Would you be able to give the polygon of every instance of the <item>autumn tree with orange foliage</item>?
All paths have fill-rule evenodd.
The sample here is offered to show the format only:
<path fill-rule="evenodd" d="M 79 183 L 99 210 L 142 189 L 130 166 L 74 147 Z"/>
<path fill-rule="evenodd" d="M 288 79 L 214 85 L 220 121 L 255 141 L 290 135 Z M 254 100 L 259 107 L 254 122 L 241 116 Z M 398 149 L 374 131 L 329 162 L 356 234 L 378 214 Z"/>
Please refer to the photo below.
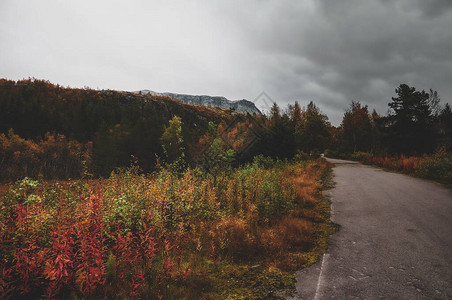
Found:
<path fill-rule="evenodd" d="M 76 141 L 70 141 L 64 135 L 47 133 L 44 138 L 37 142 L 19 137 L 13 130 L 9 130 L 8 135 L 0 134 L 0 168 L 2 171 L 0 174 L 0 180 L 13 180 L 20 179 L 25 177 L 53 179 L 81 178 L 86 175 L 91 165 L 91 161 L 92 143 L 80 143 Z"/>

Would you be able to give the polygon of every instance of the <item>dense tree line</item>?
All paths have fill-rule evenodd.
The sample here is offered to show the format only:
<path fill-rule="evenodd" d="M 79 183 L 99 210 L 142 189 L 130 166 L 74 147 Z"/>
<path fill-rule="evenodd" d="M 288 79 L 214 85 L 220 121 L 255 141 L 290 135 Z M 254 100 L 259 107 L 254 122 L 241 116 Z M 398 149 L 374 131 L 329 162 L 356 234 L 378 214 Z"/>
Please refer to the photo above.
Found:
<path fill-rule="evenodd" d="M 0 79 L 0 132 L 3 142 L 0 158 L 3 168 L 7 162 L 12 164 L 7 174 L 3 169 L 2 178 L 16 178 L 17 174 L 34 176 L 38 173 L 48 178 L 75 177 L 86 169 L 96 176 L 108 176 L 114 168 L 128 166 L 132 160 L 137 161 L 143 171 L 148 172 L 163 164 L 172 164 L 176 161 L 179 169 L 189 165 L 204 164 L 207 169 L 224 169 L 225 164 L 232 166 L 252 160 L 254 156 L 261 154 L 272 158 L 285 159 L 298 155 L 319 154 L 327 149 L 332 153 L 347 153 L 358 152 L 419 154 L 431 152 L 439 146 L 444 146 L 450 151 L 452 147 L 452 111 L 449 104 L 442 106 L 437 92 L 418 91 L 413 87 L 403 84 L 396 89 L 396 95 L 388 105 L 392 111 L 385 117 L 354 100 L 344 114 L 343 121 L 338 128 L 331 125 L 326 117 L 312 101 L 304 108 L 298 102 L 281 109 L 275 102 L 268 115 L 245 115 L 230 110 L 185 104 L 166 97 L 105 90 L 79 89 L 66 88 L 41 80 L 30 79 L 19 81 Z M 53 142 L 57 144 L 53 166 L 43 153 L 49 152 L 42 147 Z M 31 165 L 15 163 L 18 169 L 15 173 L 13 162 L 22 157 Z M 64 172 L 56 171 L 57 167 L 65 168 Z M 53 168 L 56 172 L 48 173 Z"/>
<path fill-rule="evenodd" d="M 242 115 L 230 110 L 184 104 L 167 97 L 137 94 L 106 90 L 78 89 L 66 88 L 41 80 L 32 79 L 17 81 L 0 79 L 0 133 L 4 134 L 4 141 L 13 136 L 8 134 L 9 130 L 14 129 L 13 140 L 22 139 L 24 144 L 37 145 L 50 136 L 57 136 L 60 140 L 73 141 L 82 145 L 92 142 L 92 146 L 83 148 L 87 152 L 82 155 L 91 159 L 78 160 L 85 164 L 89 161 L 90 172 L 96 175 L 107 176 L 114 168 L 129 165 L 132 159 L 138 162 L 143 171 L 152 171 L 158 164 L 175 161 L 178 150 L 183 149 L 183 165 L 193 165 L 199 162 L 199 153 L 203 154 L 208 148 L 216 147 L 217 157 L 210 157 L 212 161 L 225 160 L 230 164 L 247 162 L 259 154 L 281 159 L 293 157 L 298 151 L 312 152 L 320 152 L 329 146 L 331 135 L 331 126 L 327 119 L 312 102 L 303 110 L 297 102 L 282 110 L 274 103 L 270 116 L 258 115 Z M 5 150 L 2 159 L 13 154 Z M 247 141 L 251 139 L 255 141 L 248 146 Z M 35 171 L 43 168 L 34 166 Z M 61 174 L 52 177 L 65 177 Z M 36 172 L 28 172 L 34 176 Z M 237 116 L 241 117 L 235 122 Z"/>
<path fill-rule="evenodd" d="M 448 151 L 452 150 L 452 112 L 449 104 L 441 105 L 438 93 L 432 90 L 428 93 L 423 90 L 419 91 L 405 84 L 401 84 L 396 90 L 397 97 L 392 97 L 392 101 L 388 103 L 390 110 L 387 116 L 380 116 L 375 110 L 370 114 L 367 106 L 363 106 L 359 101 L 353 101 L 345 113 L 340 127 L 336 129 L 332 152 L 341 153 L 348 153 L 361 151 L 379 154 L 385 153 L 410 155 L 415 154 L 432 153 L 437 147 L 445 147 Z"/>
<path fill-rule="evenodd" d="M 326 115 L 321 113 L 320 109 L 311 101 L 306 107 L 302 108 L 297 101 L 294 105 L 288 105 L 287 109 L 282 112 L 278 105 L 274 103 L 270 111 L 269 116 L 264 116 L 264 134 L 258 146 L 259 152 L 267 156 L 281 159 L 293 157 L 298 152 L 303 152 L 307 154 L 314 153 L 319 154 L 329 147 L 331 142 L 331 126 Z"/>

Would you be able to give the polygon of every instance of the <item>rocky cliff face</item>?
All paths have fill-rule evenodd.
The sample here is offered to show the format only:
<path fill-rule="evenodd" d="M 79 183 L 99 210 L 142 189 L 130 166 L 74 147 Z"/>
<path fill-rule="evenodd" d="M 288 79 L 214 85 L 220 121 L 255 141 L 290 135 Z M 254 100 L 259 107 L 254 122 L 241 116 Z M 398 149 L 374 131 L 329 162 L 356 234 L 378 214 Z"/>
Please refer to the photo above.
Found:
<path fill-rule="evenodd" d="M 147 90 L 142 90 L 140 91 L 136 91 L 135 93 L 143 95 L 151 94 L 152 95 L 167 96 L 182 102 L 189 104 L 201 105 L 208 106 L 219 107 L 227 109 L 231 109 L 239 112 L 255 114 L 261 114 L 260 110 L 255 106 L 253 102 L 243 99 L 244 100 L 231 101 L 224 97 L 216 96 L 196 95 L 192 95 L 169 93 L 158 93 L 153 91 Z"/>

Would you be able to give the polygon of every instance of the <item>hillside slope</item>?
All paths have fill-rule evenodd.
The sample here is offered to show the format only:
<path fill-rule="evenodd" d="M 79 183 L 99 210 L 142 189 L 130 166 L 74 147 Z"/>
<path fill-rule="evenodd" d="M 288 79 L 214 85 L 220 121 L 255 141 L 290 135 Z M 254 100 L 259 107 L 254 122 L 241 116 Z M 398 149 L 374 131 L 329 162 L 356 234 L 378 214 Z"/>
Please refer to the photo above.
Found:
<path fill-rule="evenodd" d="M 23 138 L 39 141 L 43 139 L 48 132 L 65 135 L 68 139 L 84 143 L 93 142 L 93 158 L 96 174 L 108 175 L 114 167 L 129 165 L 132 157 L 136 158 L 144 170 L 152 170 L 157 162 L 159 157 L 163 156 L 160 138 L 166 125 L 173 116 L 179 116 L 183 123 L 182 129 L 186 149 L 197 142 L 207 129 L 210 121 L 217 124 L 232 119 L 231 111 L 219 108 L 185 104 L 166 96 L 152 95 L 139 95 L 134 93 L 108 90 L 100 90 L 67 88 L 42 80 L 31 79 L 18 81 L 0 79 L 0 133 L 7 134 L 10 129 Z M 23 153 L 26 149 L 8 149 L 14 152 Z"/>

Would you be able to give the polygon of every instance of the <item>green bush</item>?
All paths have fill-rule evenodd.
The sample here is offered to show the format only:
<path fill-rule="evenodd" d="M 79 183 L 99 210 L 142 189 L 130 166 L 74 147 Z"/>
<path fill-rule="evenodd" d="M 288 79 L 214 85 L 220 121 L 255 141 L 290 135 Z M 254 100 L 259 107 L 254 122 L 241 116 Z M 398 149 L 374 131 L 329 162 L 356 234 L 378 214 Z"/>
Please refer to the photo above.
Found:
<path fill-rule="evenodd" d="M 341 149 L 328 149 L 324 151 L 324 155 L 327 157 L 331 158 L 344 159 L 349 159 L 350 155 L 350 154 L 346 152 Z"/>
<path fill-rule="evenodd" d="M 371 153 L 365 152 L 356 152 L 352 154 L 351 155 L 351 159 L 354 160 L 359 161 L 366 164 L 370 164 L 372 160 L 373 155 Z"/>
<path fill-rule="evenodd" d="M 421 160 L 417 174 L 421 177 L 436 180 L 445 183 L 452 184 L 452 156 L 444 157 L 438 157 L 432 156 L 434 157 L 429 157 Z"/>

